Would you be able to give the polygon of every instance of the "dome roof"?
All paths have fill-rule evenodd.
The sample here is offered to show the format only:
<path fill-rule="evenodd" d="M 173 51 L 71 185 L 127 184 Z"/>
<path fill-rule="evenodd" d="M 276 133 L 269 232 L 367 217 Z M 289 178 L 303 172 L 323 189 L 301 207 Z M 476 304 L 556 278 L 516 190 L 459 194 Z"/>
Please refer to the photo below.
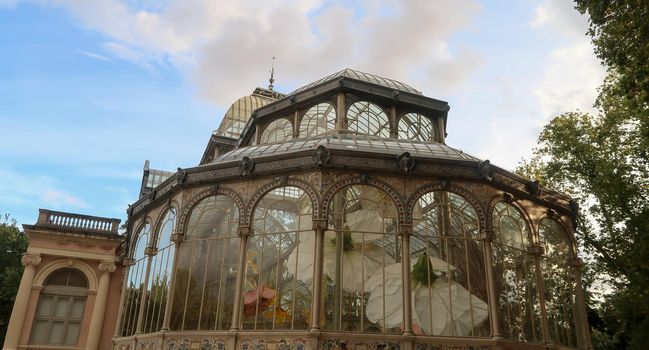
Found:
<path fill-rule="evenodd" d="M 253 93 L 252 95 L 241 97 L 232 104 L 224 116 L 219 128 L 215 131 L 217 135 L 233 138 L 239 138 L 247 122 L 250 118 L 253 111 L 275 100 L 274 98 L 268 97 Z"/>
<path fill-rule="evenodd" d="M 298 93 L 309 89 L 313 87 L 318 86 L 339 78 L 346 78 L 365 82 L 393 89 L 418 95 L 423 95 L 420 91 L 406 84 L 396 80 L 382 77 L 377 75 L 366 73 L 360 71 L 347 68 L 320 79 L 302 87 L 290 93 L 289 95 L 294 95 Z"/>

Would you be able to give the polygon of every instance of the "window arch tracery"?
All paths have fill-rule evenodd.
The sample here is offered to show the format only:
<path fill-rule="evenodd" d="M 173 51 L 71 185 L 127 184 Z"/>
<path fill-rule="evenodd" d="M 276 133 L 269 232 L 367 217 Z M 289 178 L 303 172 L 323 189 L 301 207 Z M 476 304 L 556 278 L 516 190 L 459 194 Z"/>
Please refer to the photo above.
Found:
<path fill-rule="evenodd" d="M 145 252 L 149 242 L 151 226 L 147 221 L 140 229 L 135 237 L 135 244 L 132 251 L 132 258 L 133 264 L 129 268 L 126 290 L 124 291 L 125 295 L 122 314 L 121 327 L 121 336 L 129 336 L 135 334 L 137 325 L 137 320 L 139 313 L 142 294 L 144 290 L 144 286 L 146 275 L 147 257 Z"/>
<path fill-rule="evenodd" d="M 150 263 L 150 275 L 146 289 L 147 294 L 146 298 L 143 325 L 143 332 L 148 333 L 157 331 L 161 329 L 171 281 L 172 271 L 174 264 L 175 243 L 171 241 L 171 236 L 174 232 L 176 225 L 176 209 L 172 207 L 165 212 L 157 232 L 154 237 L 154 242 L 153 246 L 155 250 Z"/>
<path fill-rule="evenodd" d="M 293 124 L 289 119 L 285 118 L 278 118 L 278 119 L 271 121 L 265 128 L 261 135 L 260 144 L 263 144 L 279 142 L 291 140 L 293 136 Z"/>
<path fill-rule="evenodd" d="M 82 272 L 73 268 L 61 268 L 51 273 L 47 278 L 39 298 L 29 343 L 36 344 L 45 344 L 59 346 L 77 346 L 82 323 L 88 289 L 88 281 Z"/>
<path fill-rule="evenodd" d="M 329 131 L 335 130 L 336 118 L 336 111 L 334 106 L 330 103 L 320 103 L 308 109 L 302 118 L 300 124 L 299 137 L 302 138 L 310 137 L 323 134 Z"/>
<path fill-rule="evenodd" d="M 237 233 L 239 218 L 239 209 L 233 199 L 225 195 L 218 194 L 204 198 L 195 205 L 190 214 L 186 226 L 183 242 L 179 245 L 178 260 L 175 267 L 175 281 L 172 299 L 172 306 L 170 328 L 174 330 L 226 330 L 231 327 L 233 304 L 227 301 L 234 298 L 238 268 L 240 239 Z"/>
<path fill-rule="evenodd" d="M 550 341 L 559 345 L 576 346 L 576 338 L 573 305 L 575 304 L 574 295 L 575 286 L 570 261 L 574 257 L 567 232 L 556 219 L 545 218 L 539 224 L 539 240 L 543 249 L 540 264 L 544 284 L 545 296 L 544 301 L 548 320 Z"/>
<path fill-rule="evenodd" d="M 434 191 L 423 194 L 416 202 L 412 212 L 413 222 L 413 233 L 410 240 L 413 321 L 413 330 L 416 334 L 462 336 L 485 336 L 489 334 L 486 276 L 486 269 L 484 261 L 484 246 L 479 236 L 479 221 L 477 212 L 465 198 L 455 193 L 446 191 Z"/>
<path fill-rule="evenodd" d="M 242 329 L 266 330 L 303 330 L 309 328 L 313 275 L 315 235 L 312 222 L 313 206 L 309 197 L 302 189 L 294 186 L 282 186 L 269 191 L 260 199 L 255 208 L 253 216 L 253 235 L 249 238 L 247 247 L 242 302 Z"/>
<path fill-rule="evenodd" d="M 347 111 L 347 116 L 348 130 L 361 134 L 378 136 L 384 138 L 390 138 L 390 125 L 388 116 L 385 113 L 382 108 L 375 104 L 367 101 L 359 101 L 352 104 Z"/>
<path fill-rule="evenodd" d="M 404 140 L 419 141 L 426 142 L 433 141 L 437 136 L 436 128 L 432 120 L 425 116 L 417 113 L 407 113 L 400 118 L 398 124 L 398 138 Z"/>
<path fill-rule="evenodd" d="M 402 299 L 402 282 L 400 259 L 401 238 L 397 233 L 398 212 L 395 204 L 387 193 L 380 189 L 369 185 L 356 184 L 341 188 L 333 196 L 329 204 L 328 223 L 329 227 L 324 236 L 323 273 L 322 282 L 324 293 L 321 303 L 324 314 L 324 329 L 336 331 L 354 331 L 381 333 L 400 333 L 403 319 L 400 307 Z"/>
<path fill-rule="evenodd" d="M 494 238 L 492 242 L 494 278 L 496 285 L 496 297 L 500 318 L 501 330 L 505 338 L 533 342 L 543 342 L 541 310 L 535 258 L 529 250 L 533 240 L 530 228 L 522 213 L 512 204 L 498 202 L 494 207 L 492 218 L 494 230 Z"/>

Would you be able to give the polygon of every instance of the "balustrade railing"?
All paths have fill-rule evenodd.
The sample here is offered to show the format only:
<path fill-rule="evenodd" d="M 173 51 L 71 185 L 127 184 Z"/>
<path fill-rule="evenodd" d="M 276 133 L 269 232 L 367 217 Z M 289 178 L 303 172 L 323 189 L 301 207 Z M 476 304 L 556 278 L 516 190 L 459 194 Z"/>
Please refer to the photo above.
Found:
<path fill-rule="evenodd" d="M 120 221 L 119 219 L 101 217 L 54 211 L 44 209 L 40 209 L 36 226 L 55 228 L 80 230 L 94 233 L 117 234 Z"/>

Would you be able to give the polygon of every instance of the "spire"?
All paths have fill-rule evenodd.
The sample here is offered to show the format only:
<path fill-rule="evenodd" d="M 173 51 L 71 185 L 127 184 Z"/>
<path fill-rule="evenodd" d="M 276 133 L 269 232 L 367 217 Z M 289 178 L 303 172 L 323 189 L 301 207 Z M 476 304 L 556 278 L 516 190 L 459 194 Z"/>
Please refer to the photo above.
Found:
<path fill-rule="evenodd" d="M 272 59 L 272 68 L 270 72 L 271 73 L 269 81 L 269 90 L 273 91 L 273 84 L 275 80 L 274 77 L 274 68 L 275 56 L 273 56 Z"/>

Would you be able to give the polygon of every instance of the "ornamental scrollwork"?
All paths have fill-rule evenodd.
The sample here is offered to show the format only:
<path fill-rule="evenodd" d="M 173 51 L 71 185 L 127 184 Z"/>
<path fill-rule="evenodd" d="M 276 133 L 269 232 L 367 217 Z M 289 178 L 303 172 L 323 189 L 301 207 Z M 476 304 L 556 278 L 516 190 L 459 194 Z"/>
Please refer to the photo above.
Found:
<path fill-rule="evenodd" d="M 27 253 L 22 256 L 21 261 L 22 265 L 26 267 L 29 266 L 36 266 L 41 263 L 41 258 L 40 254 L 37 254 Z"/>
<path fill-rule="evenodd" d="M 116 265 L 112 262 L 101 262 L 98 267 L 99 271 L 103 273 L 105 272 L 109 273 L 113 273 L 116 269 Z"/>
<path fill-rule="evenodd" d="M 241 159 L 238 169 L 241 176 L 245 176 L 250 174 L 253 172 L 255 165 L 254 161 L 250 158 L 246 156 Z"/>
<path fill-rule="evenodd" d="M 405 152 L 403 153 L 397 157 L 396 161 L 398 170 L 405 173 L 411 173 L 414 168 L 416 163 L 414 158 L 409 152 Z"/>
<path fill-rule="evenodd" d="M 319 145 L 314 151 L 312 154 L 312 159 L 315 165 L 322 166 L 326 164 L 327 164 L 331 157 L 329 150 L 324 146 L 323 145 Z"/>

